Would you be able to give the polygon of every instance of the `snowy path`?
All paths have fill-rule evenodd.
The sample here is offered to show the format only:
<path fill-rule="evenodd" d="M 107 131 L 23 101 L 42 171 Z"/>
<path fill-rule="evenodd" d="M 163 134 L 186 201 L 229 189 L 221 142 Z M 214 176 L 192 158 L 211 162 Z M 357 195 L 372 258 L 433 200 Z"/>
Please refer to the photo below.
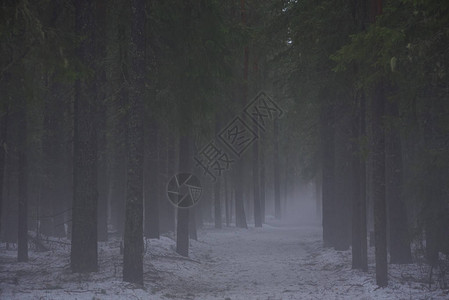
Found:
<path fill-rule="evenodd" d="M 247 229 L 225 228 L 219 230 L 208 228 L 199 231 L 199 241 L 192 241 L 190 258 L 186 259 L 176 254 L 174 250 L 175 242 L 167 237 L 147 241 L 144 264 L 145 280 L 145 288 L 141 289 L 121 281 L 121 258 L 118 239 L 99 244 L 100 273 L 84 274 L 71 274 L 69 267 L 69 246 L 64 245 L 64 241 L 59 241 L 50 252 L 30 252 L 30 263 L 15 263 L 16 250 L 5 250 L 3 243 L 0 248 L 0 299 L 178 299 L 389 299 L 449 299 L 448 291 L 442 291 L 435 286 L 429 291 L 427 281 L 428 269 L 425 265 L 390 266 L 390 287 L 379 290 L 375 284 L 372 248 L 370 255 L 370 269 L 368 274 L 351 269 L 351 258 L 350 251 L 339 252 L 321 247 L 321 227 L 275 227 L 264 224 L 264 228 L 251 228 Z"/>
<path fill-rule="evenodd" d="M 284 293 L 293 293 L 301 288 L 304 283 L 316 287 L 316 282 L 311 281 L 304 269 L 311 252 L 309 243 L 314 241 L 319 234 L 319 228 L 308 228 L 304 230 L 297 228 L 266 228 L 256 229 L 252 228 L 248 230 L 232 229 L 225 229 L 220 232 L 216 230 L 209 230 L 201 239 L 205 244 L 194 243 L 192 251 L 196 259 L 204 262 L 202 269 L 198 274 L 193 274 L 180 282 L 175 280 L 172 285 L 167 288 L 178 296 L 201 295 L 223 299 L 227 297 L 234 299 L 239 298 L 258 297 L 262 299 L 280 299 Z"/>

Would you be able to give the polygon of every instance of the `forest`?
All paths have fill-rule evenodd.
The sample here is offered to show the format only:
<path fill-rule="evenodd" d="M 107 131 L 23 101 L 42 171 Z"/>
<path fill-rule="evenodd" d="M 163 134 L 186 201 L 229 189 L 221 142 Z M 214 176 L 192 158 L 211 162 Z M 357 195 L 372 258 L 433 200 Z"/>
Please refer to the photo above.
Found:
<path fill-rule="evenodd" d="M 449 299 L 449 1 L 423 0 L 1 0 L 0 5 L 0 299 Z"/>

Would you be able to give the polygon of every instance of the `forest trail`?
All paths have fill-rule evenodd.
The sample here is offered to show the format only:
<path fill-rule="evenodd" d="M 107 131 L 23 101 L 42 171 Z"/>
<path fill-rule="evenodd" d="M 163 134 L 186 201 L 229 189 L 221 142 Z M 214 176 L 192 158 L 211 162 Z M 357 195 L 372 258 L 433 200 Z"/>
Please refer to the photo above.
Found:
<path fill-rule="evenodd" d="M 364 297 L 366 291 L 363 281 L 354 280 L 353 271 L 350 267 L 350 256 L 344 252 L 327 251 L 321 247 L 321 227 L 315 226 L 304 226 L 300 227 L 264 225 L 263 228 L 238 229 L 234 228 L 226 228 L 222 230 L 210 229 L 202 230 L 199 241 L 192 243 L 192 256 L 202 264 L 191 263 L 196 272 L 184 272 L 178 268 L 169 271 L 170 275 L 174 274 L 179 275 L 166 277 L 161 281 L 160 292 L 167 291 L 164 295 L 169 298 L 196 299 L 321 299 L 349 298 L 370 299 Z M 156 267 L 163 267 L 154 262 Z"/>
<path fill-rule="evenodd" d="M 351 269 L 351 252 L 323 248 L 321 238 L 322 230 L 320 226 L 274 226 L 265 224 L 263 228 L 238 229 L 233 227 L 225 227 L 219 230 L 207 227 L 198 231 L 199 241 L 192 241 L 189 258 L 180 257 L 175 251 L 174 239 L 164 236 L 157 240 L 146 240 L 144 260 L 144 288 L 123 282 L 121 276 L 122 257 L 119 253 L 120 239 L 111 239 L 108 243 L 99 243 L 99 273 L 73 274 L 69 268 L 69 242 L 64 240 L 50 241 L 51 250 L 44 252 L 31 251 L 30 263 L 16 263 L 16 249 L 5 250 L 3 243 L 0 250 L 0 299 L 87 299 L 91 300 L 128 299 L 217 299 L 225 300 L 252 299 L 268 300 L 285 299 L 447 299 L 448 294 L 434 286 L 430 291 L 425 281 L 429 274 L 421 264 L 390 266 L 390 286 L 380 290 L 375 283 L 373 248 L 369 250 L 369 273 Z"/>
<path fill-rule="evenodd" d="M 211 297 L 236 299 L 241 295 L 246 298 L 250 295 L 257 295 L 262 299 L 278 299 L 285 293 L 292 293 L 302 287 L 305 283 L 315 287 L 319 283 L 310 281 L 309 275 L 305 266 L 309 263 L 309 259 L 313 254 L 313 248 L 318 246 L 321 229 L 317 227 L 273 227 L 267 225 L 263 228 L 251 228 L 247 230 L 242 229 L 228 228 L 221 230 L 210 229 L 202 231 L 199 242 L 194 242 L 192 246 L 192 255 L 201 263 L 201 271 L 186 278 L 178 278 L 164 287 L 177 297 L 182 296 L 187 298 L 202 295 Z"/>

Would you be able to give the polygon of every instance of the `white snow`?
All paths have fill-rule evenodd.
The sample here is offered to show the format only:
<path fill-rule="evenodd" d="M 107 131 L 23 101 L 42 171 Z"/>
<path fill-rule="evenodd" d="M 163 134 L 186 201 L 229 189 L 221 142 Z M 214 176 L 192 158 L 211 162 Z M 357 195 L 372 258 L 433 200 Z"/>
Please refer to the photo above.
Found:
<path fill-rule="evenodd" d="M 230 228 L 217 229 L 207 228 L 198 231 L 199 241 L 191 241 L 190 258 L 183 258 L 174 251 L 175 241 L 169 237 L 146 241 L 144 261 L 144 289 L 121 281 L 121 271 L 120 240 L 114 239 L 106 243 L 99 243 L 99 272 L 88 274 L 71 274 L 69 259 L 70 247 L 67 240 L 54 240 L 47 243 L 52 249 L 46 252 L 36 252 L 30 249 L 30 261 L 26 263 L 16 263 L 16 249 L 7 250 L 4 243 L 0 245 L 0 299 L 179 299 L 366 299 L 449 299 L 449 291 L 440 289 L 435 282 L 429 289 L 429 267 L 423 264 L 389 266 L 389 287 L 381 289 L 375 283 L 373 249 L 370 250 L 369 273 L 351 269 L 351 251 L 340 252 L 322 247 L 320 226 L 291 226 L 275 224 L 257 228 L 242 229 Z"/>

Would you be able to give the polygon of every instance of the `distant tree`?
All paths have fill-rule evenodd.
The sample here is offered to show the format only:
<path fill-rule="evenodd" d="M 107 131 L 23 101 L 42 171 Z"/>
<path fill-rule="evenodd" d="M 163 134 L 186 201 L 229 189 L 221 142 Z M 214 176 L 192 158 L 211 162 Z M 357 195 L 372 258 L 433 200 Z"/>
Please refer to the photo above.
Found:
<path fill-rule="evenodd" d="M 274 181 L 274 200 L 275 218 L 280 220 L 281 216 L 281 208 L 280 185 L 280 173 L 279 150 L 279 126 L 277 118 L 273 124 L 274 151 L 273 152 L 273 165 L 274 173 L 273 171 Z"/>

